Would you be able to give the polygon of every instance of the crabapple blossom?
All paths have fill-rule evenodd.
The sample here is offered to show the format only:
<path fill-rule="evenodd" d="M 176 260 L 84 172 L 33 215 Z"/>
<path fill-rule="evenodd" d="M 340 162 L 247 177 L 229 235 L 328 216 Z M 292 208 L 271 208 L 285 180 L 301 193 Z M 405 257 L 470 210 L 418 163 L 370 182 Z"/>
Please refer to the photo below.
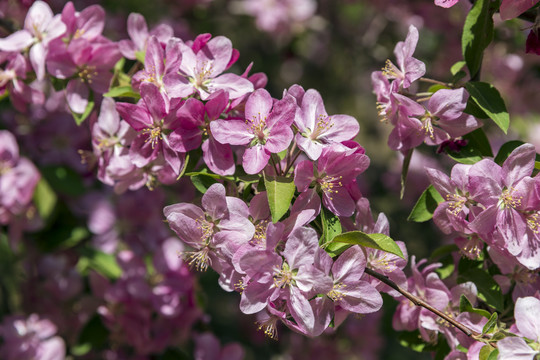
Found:
<path fill-rule="evenodd" d="M 388 59 L 382 73 L 390 79 L 395 79 L 401 87 L 406 89 L 410 87 L 412 83 L 422 77 L 426 72 L 424 63 L 416 58 L 412 57 L 419 39 L 418 29 L 414 26 L 410 24 L 407 36 L 404 42 L 398 42 L 394 50 L 398 66 L 395 65 Z"/>
<path fill-rule="evenodd" d="M 255 174 L 261 171 L 267 164 L 272 154 L 278 153 L 288 148 L 293 138 L 293 132 L 291 128 L 296 108 L 293 98 L 288 96 L 274 102 L 270 94 L 265 89 L 258 89 L 250 95 L 245 106 L 245 120 L 215 120 L 210 123 L 210 129 L 215 139 L 222 144 L 241 145 L 247 146 L 242 159 L 244 170 L 249 174 Z"/>
<path fill-rule="evenodd" d="M 524 360 L 534 360 L 540 353 L 540 324 L 537 317 L 531 315 L 536 314 L 540 311 L 540 299 L 533 297 L 525 297 L 517 299 L 514 314 L 516 322 L 517 333 L 523 337 L 506 337 L 498 342 L 499 354 L 498 359 L 503 360 L 517 359 Z M 529 339 L 526 342 L 524 338 Z"/>
<path fill-rule="evenodd" d="M 61 360 L 65 359 L 66 353 L 66 346 L 62 338 L 56 335 L 57 331 L 56 327 L 50 320 L 43 318 L 36 314 L 32 314 L 26 318 L 22 316 L 11 316 L 5 317 L 0 325 L 0 336 L 4 339 L 3 343 L 0 347 L 0 354 L 3 359 L 10 360 L 36 359 L 37 360 Z"/>
<path fill-rule="evenodd" d="M 524 144 L 514 150 L 504 162 L 501 167 L 489 159 L 485 159 L 473 165 L 469 172 L 470 192 L 475 200 L 486 208 L 468 225 L 471 229 L 478 233 L 488 244 L 507 250 L 522 264 L 531 270 L 540 269 L 540 239 L 538 235 L 540 198 L 539 187 L 539 177 L 531 178 L 535 162 L 535 147 L 530 144 Z"/>
<path fill-rule="evenodd" d="M 131 40 L 120 40 L 118 43 L 119 49 L 123 56 L 134 61 L 138 52 L 142 53 L 146 52 L 147 43 L 150 37 L 154 36 L 162 43 L 166 43 L 174 34 L 173 28 L 166 24 L 160 24 L 153 28 L 152 30 L 148 31 L 148 27 L 143 15 L 136 13 L 132 13 L 128 16 L 127 23 L 127 31 Z"/>
<path fill-rule="evenodd" d="M 49 43 L 53 40 L 64 34 L 67 26 L 63 23 L 60 15 L 54 15 L 48 4 L 43 1 L 35 1 L 29 10 L 24 22 L 24 29 L 16 32 L 5 38 L 0 39 L 0 51 L 13 52 L 19 52 L 30 47 L 29 54 L 30 61 L 38 79 L 41 80 L 45 77 L 45 65 L 47 56 L 49 49 Z"/>
<path fill-rule="evenodd" d="M 321 95 L 315 89 L 309 89 L 304 93 L 302 88 L 298 86 L 299 90 L 295 95 L 299 108 L 296 111 L 294 122 L 298 129 L 295 139 L 297 146 L 306 153 L 311 160 L 317 160 L 321 155 L 322 149 L 329 146 L 334 143 L 339 143 L 344 141 L 353 139 L 357 134 L 359 130 L 359 125 L 356 119 L 348 115 L 335 115 L 329 116 L 325 109 Z"/>
<path fill-rule="evenodd" d="M 203 42 L 204 46 L 197 46 L 197 42 L 194 43 L 194 48 L 184 45 L 182 49 L 183 60 L 180 66 L 180 73 L 184 76 L 183 84 L 178 86 L 179 95 L 186 96 L 197 92 L 202 100 L 206 100 L 211 93 L 221 89 L 228 92 L 231 99 L 235 99 L 253 91 L 253 86 L 250 81 L 237 75 L 231 73 L 221 74 L 229 67 L 234 54 L 231 41 L 227 38 L 222 36 L 218 36 L 206 42 Z"/>

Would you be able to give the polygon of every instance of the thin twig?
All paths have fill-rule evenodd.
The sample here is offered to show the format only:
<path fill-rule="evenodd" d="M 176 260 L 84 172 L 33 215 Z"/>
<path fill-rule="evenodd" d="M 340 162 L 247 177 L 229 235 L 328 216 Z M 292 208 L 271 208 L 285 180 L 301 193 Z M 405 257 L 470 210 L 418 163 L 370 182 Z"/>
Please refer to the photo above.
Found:
<path fill-rule="evenodd" d="M 476 340 L 484 339 L 485 340 L 490 340 L 489 336 L 479 333 L 469 328 L 446 314 L 435 308 L 416 296 L 404 289 L 403 289 L 390 279 L 386 276 L 379 273 L 369 268 L 365 268 L 365 272 L 369 275 L 374 277 L 392 288 L 397 291 L 404 296 L 414 304 L 425 308 L 438 316 L 442 318 L 457 328 L 465 334 L 470 337 Z M 493 343 L 488 343 L 493 347 L 497 348 L 497 345 Z"/>

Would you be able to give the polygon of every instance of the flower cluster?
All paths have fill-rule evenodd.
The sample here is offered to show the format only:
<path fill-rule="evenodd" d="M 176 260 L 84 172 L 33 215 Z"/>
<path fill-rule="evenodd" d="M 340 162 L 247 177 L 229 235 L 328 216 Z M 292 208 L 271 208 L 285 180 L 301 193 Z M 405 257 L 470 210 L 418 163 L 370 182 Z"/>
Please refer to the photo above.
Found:
<path fill-rule="evenodd" d="M 485 159 L 473 165 L 458 164 L 454 167 L 450 178 L 436 169 L 428 169 L 427 173 L 433 185 L 445 199 L 434 212 L 434 220 L 441 230 L 448 234 L 452 233 L 460 238 L 458 244 L 463 252 L 474 258 L 480 254 L 484 241 L 495 251 L 499 252 L 511 262 L 516 260 L 530 270 L 537 270 L 540 266 L 539 208 L 540 204 L 540 176 L 531 177 L 535 164 L 535 148 L 530 144 L 524 144 L 514 150 L 501 166 L 490 159 Z"/>
<path fill-rule="evenodd" d="M 425 64 L 413 56 L 419 37 L 418 30 L 411 24 L 406 40 L 397 44 L 394 51 L 398 63 L 397 67 L 388 59 L 383 71 L 372 72 L 372 83 L 377 99 L 377 106 L 379 114 L 383 120 L 389 122 L 393 127 L 388 140 L 388 146 L 393 150 L 405 152 L 424 143 L 428 145 L 438 145 L 458 139 L 462 136 L 478 128 L 482 125 L 475 117 L 464 112 L 469 95 L 464 88 L 453 89 L 445 88 L 438 90 L 426 98 L 411 92 L 411 85 L 425 74 Z M 419 102 L 429 100 L 425 106 Z"/>

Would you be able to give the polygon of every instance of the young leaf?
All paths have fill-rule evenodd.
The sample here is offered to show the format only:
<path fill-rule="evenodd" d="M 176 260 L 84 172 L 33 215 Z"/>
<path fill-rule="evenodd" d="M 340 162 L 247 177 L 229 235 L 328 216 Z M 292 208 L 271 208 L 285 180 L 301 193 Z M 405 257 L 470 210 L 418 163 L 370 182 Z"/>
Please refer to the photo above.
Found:
<path fill-rule="evenodd" d="M 510 120 L 504 101 L 496 88 L 490 84 L 482 82 L 470 82 L 465 85 L 471 97 L 474 101 L 503 131 L 506 135 L 509 126 Z"/>
<path fill-rule="evenodd" d="M 495 348 L 489 345 L 486 345 L 482 347 L 479 354 L 479 360 L 485 360 L 489 359 L 491 354 L 495 349 Z"/>
<path fill-rule="evenodd" d="M 335 236 L 326 249 L 331 254 L 337 247 L 333 244 L 338 244 L 337 248 L 341 248 L 341 243 L 356 245 L 360 245 L 362 246 L 380 250 L 394 254 L 402 258 L 405 258 L 401 250 L 394 240 L 383 234 L 369 234 L 359 231 L 351 231 Z"/>
<path fill-rule="evenodd" d="M 452 75 L 454 76 L 463 69 L 463 68 L 466 64 L 466 62 L 464 61 L 459 61 L 457 62 L 451 66 L 450 70 Z"/>
<path fill-rule="evenodd" d="M 461 295 L 460 300 L 459 308 L 459 312 L 466 312 L 475 313 L 482 316 L 486 318 L 490 318 L 491 314 L 487 311 L 483 309 L 474 308 L 471 303 L 465 295 Z"/>
<path fill-rule="evenodd" d="M 140 99 L 140 94 L 134 91 L 132 87 L 130 86 L 119 86 L 117 87 L 112 88 L 106 93 L 102 95 L 105 97 L 128 97 L 133 98 L 137 100 Z"/>
<path fill-rule="evenodd" d="M 493 23 L 492 14 L 490 10 L 490 0 L 475 0 L 473 5 L 465 21 L 462 37 L 462 52 L 472 79 L 474 79 L 480 69 L 483 56 L 483 52 L 493 39 Z"/>
<path fill-rule="evenodd" d="M 497 324 L 498 316 L 496 312 L 494 312 L 491 316 L 488 321 L 484 326 L 482 332 L 482 334 L 488 334 L 494 332 L 497 328 Z"/>
<path fill-rule="evenodd" d="M 275 223 L 279 221 L 288 210 L 296 188 L 293 179 L 294 178 L 278 176 L 264 176 L 264 181 L 273 222 Z"/>
<path fill-rule="evenodd" d="M 421 195 L 407 219 L 409 221 L 420 222 L 424 222 L 430 220 L 433 216 L 433 214 L 439 204 L 445 200 L 432 185 L 429 185 L 427 189 Z"/>

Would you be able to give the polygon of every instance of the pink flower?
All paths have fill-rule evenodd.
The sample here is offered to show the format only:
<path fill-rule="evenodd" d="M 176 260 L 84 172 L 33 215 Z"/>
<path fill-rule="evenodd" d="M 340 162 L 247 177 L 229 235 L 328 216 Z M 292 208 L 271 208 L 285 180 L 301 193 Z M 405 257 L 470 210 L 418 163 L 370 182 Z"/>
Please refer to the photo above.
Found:
<path fill-rule="evenodd" d="M 59 336 L 55 336 L 57 331 L 56 326 L 50 321 L 46 319 L 42 319 L 37 314 L 33 314 L 26 318 L 19 316 L 6 316 L 0 326 L 0 337 L 3 338 L 3 343 L 0 347 L 0 355 L 2 359 L 9 360 L 33 359 L 38 360 L 61 360 L 65 359 L 66 353 L 66 347 L 64 341 Z"/>
<path fill-rule="evenodd" d="M 173 30 L 169 25 L 163 24 L 158 25 L 149 32 L 147 24 L 143 16 L 137 13 L 130 13 L 127 22 L 127 30 L 131 40 L 122 40 L 118 42 L 119 49 L 123 56 L 134 61 L 136 58 L 136 53 L 139 52 L 145 53 L 148 39 L 152 36 L 156 36 L 160 43 L 166 43 L 174 34 Z"/>
<path fill-rule="evenodd" d="M 539 319 L 535 314 L 540 313 L 540 299 L 533 297 L 519 298 L 516 302 L 514 314 L 516 322 L 517 329 L 522 337 L 508 337 L 501 339 L 498 343 L 499 355 L 498 359 L 503 360 L 534 360 L 540 353 L 540 323 Z M 530 339 L 530 342 L 525 342 L 524 338 Z"/>
<path fill-rule="evenodd" d="M 476 232 L 489 244 L 509 251 L 522 264 L 531 270 L 540 268 L 540 237 L 538 231 L 540 224 L 540 195 L 538 189 L 540 185 L 540 177 L 531 178 L 535 162 L 535 147 L 530 144 L 524 144 L 513 151 L 501 167 L 489 159 L 485 159 L 473 165 L 469 172 L 470 193 L 475 200 L 484 206 L 485 210 L 476 216 L 469 226 L 472 230 Z"/>
<path fill-rule="evenodd" d="M 66 26 L 62 21 L 60 15 L 53 16 L 52 10 L 50 9 L 49 5 L 42 1 L 36 1 L 31 7 L 28 12 L 24 24 L 24 29 L 16 32 L 5 38 L 0 39 L 0 51 L 18 52 L 30 47 L 29 55 L 30 61 L 38 79 L 41 80 L 45 77 L 45 60 L 47 56 L 49 42 L 54 39 L 62 35 L 66 30 Z"/>
<path fill-rule="evenodd" d="M 347 115 L 335 115 L 329 116 L 325 109 L 321 95 L 315 89 L 310 89 L 296 97 L 299 108 L 296 113 L 294 124 L 298 127 L 298 132 L 295 138 L 298 147 L 306 153 L 310 159 L 317 160 L 321 154 L 322 149 L 332 144 L 341 142 L 353 139 L 358 133 L 359 129 L 359 125 L 356 119 Z M 304 90 L 300 88 L 302 93 Z"/>
<path fill-rule="evenodd" d="M 206 100 L 210 94 L 220 89 L 227 91 L 231 99 L 235 99 L 253 91 L 253 84 L 248 80 L 237 75 L 228 73 L 222 74 L 228 67 L 233 58 L 234 53 L 231 42 L 227 37 L 219 36 L 199 45 L 200 49 L 194 45 L 194 48 L 184 45 L 182 49 L 183 60 L 180 66 L 180 72 L 185 78 L 184 85 L 178 88 L 183 97 L 198 92 L 202 100 Z"/>
<path fill-rule="evenodd" d="M 210 128 L 215 139 L 222 144 L 241 145 L 247 146 L 243 156 L 243 167 L 247 174 L 258 174 L 268 163 L 271 154 L 280 152 L 288 148 L 293 138 L 292 124 L 296 107 L 293 98 L 289 96 L 274 102 L 267 90 L 258 88 L 248 99 L 245 106 L 245 121 L 239 120 L 215 120 L 210 123 Z"/>
<path fill-rule="evenodd" d="M 416 47 L 419 37 L 418 30 L 412 25 L 410 25 L 408 33 L 405 42 L 398 42 L 394 50 L 398 66 L 396 66 L 388 59 L 382 73 L 390 79 L 396 79 L 402 88 L 409 88 L 412 82 L 414 82 L 425 74 L 425 64 L 412 56 Z"/>

